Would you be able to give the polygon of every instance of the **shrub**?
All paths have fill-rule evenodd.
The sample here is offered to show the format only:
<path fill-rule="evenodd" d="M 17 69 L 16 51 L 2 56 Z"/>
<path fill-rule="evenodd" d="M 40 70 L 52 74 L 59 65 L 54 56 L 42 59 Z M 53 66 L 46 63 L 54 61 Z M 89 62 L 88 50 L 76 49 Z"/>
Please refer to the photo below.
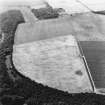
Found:
<path fill-rule="evenodd" d="M 33 9 L 32 10 L 32 11 L 37 18 L 41 20 L 41 19 L 45 19 L 58 18 L 59 16 L 59 15 L 58 11 L 51 8 L 52 7 L 47 7 L 47 8 Z"/>

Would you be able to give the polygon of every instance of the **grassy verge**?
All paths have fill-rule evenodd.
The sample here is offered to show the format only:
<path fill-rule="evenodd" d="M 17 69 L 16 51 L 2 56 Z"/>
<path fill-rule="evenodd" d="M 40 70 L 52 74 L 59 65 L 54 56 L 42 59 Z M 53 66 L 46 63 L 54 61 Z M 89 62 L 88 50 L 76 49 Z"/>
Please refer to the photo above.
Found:
<path fill-rule="evenodd" d="M 16 10 L 12 10 L 1 14 L 0 17 L 0 37 L 3 41 L 4 42 L 0 44 L 0 50 L 6 49 L 7 48 L 11 48 L 13 44 L 14 34 L 18 24 L 21 23 L 25 22 L 24 21 L 24 20 L 20 11 Z"/>

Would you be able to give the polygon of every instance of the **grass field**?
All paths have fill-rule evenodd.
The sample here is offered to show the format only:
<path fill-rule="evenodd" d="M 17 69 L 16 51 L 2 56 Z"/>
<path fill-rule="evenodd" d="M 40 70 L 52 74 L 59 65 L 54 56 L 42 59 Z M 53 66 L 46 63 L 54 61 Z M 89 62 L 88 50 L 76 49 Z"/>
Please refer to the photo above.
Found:
<path fill-rule="evenodd" d="M 15 66 L 18 70 L 21 73 L 32 80 L 47 86 L 71 93 L 90 92 L 94 91 L 93 90 L 87 73 L 87 69 L 86 68 L 82 57 L 81 56 L 77 42 L 74 37 L 75 36 L 70 35 L 69 36 L 59 37 L 51 39 L 40 41 L 32 42 L 34 43 L 21 44 L 17 46 L 14 45 L 13 57 L 13 61 Z M 78 76 L 78 72 L 82 74 Z"/>
<path fill-rule="evenodd" d="M 26 23 L 24 24 L 19 25 L 19 26 L 16 32 L 15 40 L 15 44 L 19 44 L 23 43 L 30 42 L 38 40 L 41 40 L 58 36 L 70 35 L 71 34 L 75 36 L 78 40 L 83 41 L 88 41 L 92 40 L 95 41 L 105 41 L 105 22 L 104 15 L 99 15 L 91 13 L 87 13 L 83 14 L 75 14 L 71 16 L 66 16 L 55 19 L 44 20 L 35 22 L 35 24 Z"/>

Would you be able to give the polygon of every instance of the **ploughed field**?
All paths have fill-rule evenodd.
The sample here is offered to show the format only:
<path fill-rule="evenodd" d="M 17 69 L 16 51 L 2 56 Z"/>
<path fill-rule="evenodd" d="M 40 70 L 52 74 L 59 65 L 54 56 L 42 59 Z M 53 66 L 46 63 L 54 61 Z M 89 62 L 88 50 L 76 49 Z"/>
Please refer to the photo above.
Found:
<path fill-rule="evenodd" d="M 95 85 L 97 91 L 100 90 L 100 93 L 104 87 L 105 89 L 105 41 L 81 41 L 80 44 L 83 51 L 84 55 L 86 58 L 90 71 L 91 74 Z M 104 90 L 103 91 L 104 93 Z"/>

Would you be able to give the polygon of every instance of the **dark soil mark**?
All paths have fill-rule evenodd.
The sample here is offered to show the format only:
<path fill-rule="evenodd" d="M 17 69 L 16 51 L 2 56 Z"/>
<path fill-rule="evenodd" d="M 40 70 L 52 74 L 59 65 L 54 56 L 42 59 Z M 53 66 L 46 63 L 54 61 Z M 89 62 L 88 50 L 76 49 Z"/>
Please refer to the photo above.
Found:
<path fill-rule="evenodd" d="M 74 73 L 77 75 L 82 76 L 83 74 L 81 70 L 79 70 Z"/>
<path fill-rule="evenodd" d="M 93 13 L 103 15 L 105 15 L 105 10 L 103 11 L 93 11 Z"/>

